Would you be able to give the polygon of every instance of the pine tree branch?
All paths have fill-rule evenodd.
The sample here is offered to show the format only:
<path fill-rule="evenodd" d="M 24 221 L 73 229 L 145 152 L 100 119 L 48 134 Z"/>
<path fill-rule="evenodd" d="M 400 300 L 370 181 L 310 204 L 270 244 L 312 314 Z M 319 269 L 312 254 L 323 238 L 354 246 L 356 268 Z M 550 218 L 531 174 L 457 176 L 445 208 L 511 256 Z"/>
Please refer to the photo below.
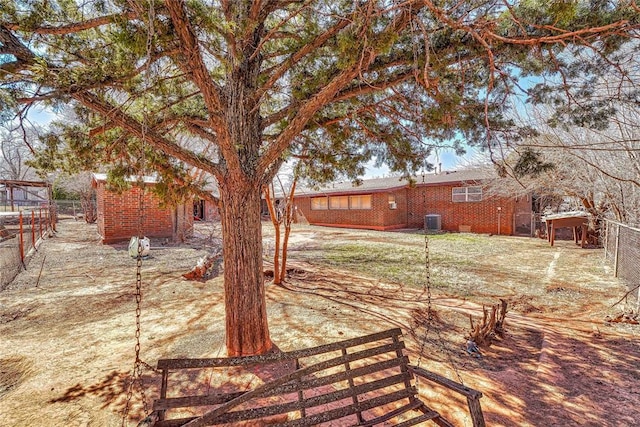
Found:
<path fill-rule="evenodd" d="M 66 35 L 110 24 L 122 19 L 130 20 L 138 17 L 137 12 L 131 11 L 118 13 L 94 18 L 83 21 L 60 26 L 44 26 L 26 29 L 17 23 L 10 23 L 6 24 L 6 27 L 11 30 L 20 31 L 27 31 L 31 33 L 46 35 Z"/>
<path fill-rule="evenodd" d="M 118 107 L 110 105 L 90 93 L 82 92 L 72 94 L 72 97 L 83 105 L 100 114 L 112 122 L 138 138 L 143 139 L 148 143 L 157 149 L 164 151 L 168 155 L 173 156 L 194 167 L 199 168 L 214 175 L 220 175 L 220 166 L 216 163 L 212 162 L 204 157 L 196 154 L 164 138 L 151 130 L 144 132 L 142 124 Z"/>
<path fill-rule="evenodd" d="M 220 88 L 214 83 L 204 62 L 196 36 L 186 12 L 184 0 L 166 0 L 166 5 L 174 25 L 175 30 L 182 48 L 181 53 L 177 55 L 177 64 L 201 91 L 210 119 L 218 137 L 218 143 L 222 155 L 232 170 L 238 171 L 242 170 L 240 160 L 229 135 L 222 116 L 223 109 L 220 94 Z"/>
<path fill-rule="evenodd" d="M 315 114 L 322 108 L 333 100 L 337 94 L 371 66 L 381 52 L 377 50 L 376 40 L 363 41 L 360 58 L 352 65 L 344 69 L 314 94 L 310 95 L 306 101 L 302 103 L 296 114 L 290 121 L 288 126 L 280 134 L 275 141 L 267 146 L 258 163 L 257 169 L 260 176 L 269 169 L 270 165 L 276 161 L 287 148 L 295 137 L 300 134 Z M 382 40 L 386 37 L 400 33 L 417 14 L 420 10 L 420 1 L 409 1 L 399 12 L 397 16 L 382 30 L 376 36 L 377 40 Z M 369 15 L 362 15 L 361 19 L 366 20 L 361 24 L 364 29 L 371 23 L 365 19 L 370 19 Z M 363 5 L 363 9 L 367 10 L 370 15 L 372 6 Z"/>

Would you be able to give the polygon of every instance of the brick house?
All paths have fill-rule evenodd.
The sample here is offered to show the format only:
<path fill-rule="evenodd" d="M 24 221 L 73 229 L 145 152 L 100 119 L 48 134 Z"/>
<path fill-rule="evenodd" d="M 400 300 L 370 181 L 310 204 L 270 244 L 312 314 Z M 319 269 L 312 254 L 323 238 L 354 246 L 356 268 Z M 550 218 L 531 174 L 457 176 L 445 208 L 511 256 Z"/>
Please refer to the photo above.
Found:
<path fill-rule="evenodd" d="M 140 188 L 133 186 L 128 190 L 119 194 L 106 188 L 106 174 L 93 174 L 92 184 L 96 191 L 97 221 L 98 232 L 102 239 L 102 242 L 107 244 L 125 241 L 138 234 L 140 213 L 139 204 Z M 142 210 L 143 222 L 142 227 L 144 236 L 155 238 L 167 238 L 173 241 L 180 241 L 193 233 L 193 206 L 191 202 L 173 206 L 163 206 L 160 200 L 150 189 L 157 183 L 153 178 L 145 177 L 144 206 Z"/>
<path fill-rule="evenodd" d="M 301 189 L 295 194 L 295 204 L 298 214 L 302 214 L 310 224 L 316 225 L 383 230 L 406 228 L 423 228 L 428 221 L 430 228 L 448 231 L 460 231 L 512 235 L 516 229 L 515 219 L 518 212 L 531 212 L 531 200 L 527 197 L 502 197 L 489 195 L 483 184 L 490 178 L 484 170 L 470 169 L 417 176 L 415 186 L 410 186 L 408 181 L 397 177 L 365 180 L 359 186 L 354 186 L 349 182 L 332 184 L 319 190 Z"/>

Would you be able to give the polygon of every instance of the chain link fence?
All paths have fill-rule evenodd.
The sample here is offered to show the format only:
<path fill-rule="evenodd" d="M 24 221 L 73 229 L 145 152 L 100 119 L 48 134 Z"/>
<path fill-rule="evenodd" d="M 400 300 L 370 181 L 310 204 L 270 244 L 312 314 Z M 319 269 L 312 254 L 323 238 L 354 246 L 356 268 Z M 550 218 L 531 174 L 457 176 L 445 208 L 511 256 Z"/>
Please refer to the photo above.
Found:
<path fill-rule="evenodd" d="M 40 244 L 41 239 L 55 229 L 55 207 L 33 208 L 15 212 L 0 212 L 0 290 L 4 289 L 7 285 L 11 283 L 17 274 L 26 267 L 31 256 Z"/>
<path fill-rule="evenodd" d="M 623 280 L 631 293 L 629 295 L 635 295 L 639 304 L 640 302 L 640 266 L 640 229 L 633 227 L 611 220 L 605 220 L 604 246 L 605 250 L 605 257 L 613 266 L 615 276 Z"/>

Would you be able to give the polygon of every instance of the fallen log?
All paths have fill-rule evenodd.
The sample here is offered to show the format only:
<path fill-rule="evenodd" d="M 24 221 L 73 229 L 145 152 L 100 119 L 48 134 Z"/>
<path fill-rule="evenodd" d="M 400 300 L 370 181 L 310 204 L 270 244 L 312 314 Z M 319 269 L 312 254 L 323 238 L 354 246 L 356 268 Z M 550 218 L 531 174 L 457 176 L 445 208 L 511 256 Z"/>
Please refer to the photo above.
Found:
<path fill-rule="evenodd" d="M 219 276 L 222 260 L 222 250 L 217 251 L 203 256 L 189 272 L 182 274 L 182 277 L 188 280 L 201 281 L 203 282 L 211 278 Z"/>

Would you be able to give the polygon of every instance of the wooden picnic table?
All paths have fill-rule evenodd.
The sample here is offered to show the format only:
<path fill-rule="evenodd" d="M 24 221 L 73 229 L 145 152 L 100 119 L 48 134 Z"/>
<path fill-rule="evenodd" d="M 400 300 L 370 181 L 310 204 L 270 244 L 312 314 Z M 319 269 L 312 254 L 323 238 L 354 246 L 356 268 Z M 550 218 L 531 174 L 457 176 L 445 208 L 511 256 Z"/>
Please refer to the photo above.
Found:
<path fill-rule="evenodd" d="M 588 214 L 583 212 L 569 212 L 565 213 L 544 216 L 543 219 L 546 223 L 547 237 L 552 247 L 554 245 L 555 237 L 555 231 L 557 228 L 570 227 L 573 229 L 574 242 L 584 248 L 586 243 L 588 219 L 589 219 Z M 579 234 L 581 235 L 580 243 L 578 243 L 579 238 Z M 578 229 L 582 232 L 578 234 Z"/>

